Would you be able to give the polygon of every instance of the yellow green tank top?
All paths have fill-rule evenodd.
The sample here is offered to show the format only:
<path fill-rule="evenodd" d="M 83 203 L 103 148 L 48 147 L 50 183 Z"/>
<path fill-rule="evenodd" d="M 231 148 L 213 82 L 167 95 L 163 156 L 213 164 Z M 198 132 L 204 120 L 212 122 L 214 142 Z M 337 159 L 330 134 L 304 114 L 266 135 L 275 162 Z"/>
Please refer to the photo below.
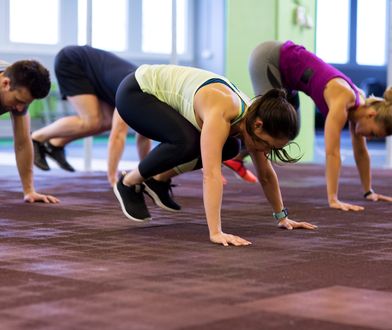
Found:
<path fill-rule="evenodd" d="M 190 67 L 171 65 L 141 65 L 135 72 L 136 79 L 142 91 L 155 96 L 161 101 L 169 105 L 176 110 L 196 127 L 200 131 L 201 129 L 197 123 L 194 110 L 194 97 L 197 91 L 202 87 L 210 83 L 222 83 L 230 87 L 238 96 L 240 100 L 240 105 L 238 115 L 231 123 L 233 125 L 243 118 L 250 103 L 249 98 L 239 90 L 229 81 L 224 77 L 201 69 Z"/>

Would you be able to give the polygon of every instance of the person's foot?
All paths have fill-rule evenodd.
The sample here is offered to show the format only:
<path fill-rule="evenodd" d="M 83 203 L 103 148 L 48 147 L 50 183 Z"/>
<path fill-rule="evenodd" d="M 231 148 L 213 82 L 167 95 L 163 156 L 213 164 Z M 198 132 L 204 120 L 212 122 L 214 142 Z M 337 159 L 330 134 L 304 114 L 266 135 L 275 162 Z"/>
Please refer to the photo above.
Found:
<path fill-rule="evenodd" d="M 46 153 L 47 155 L 57 162 L 58 165 L 63 169 L 70 172 L 75 172 L 75 169 L 69 164 L 67 160 L 66 160 L 64 147 L 58 147 L 54 146 L 48 142 L 45 145 Z"/>
<path fill-rule="evenodd" d="M 46 153 L 45 145 L 44 144 L 32 139 L 33 146 L 34 160 L 34 165 L 41 169 L 42 170 L 46 171 L 50 170 L 50 168 L 47 162 L 45 153 Z"/>
<path fill-rule="evenodd" d="M 145 188 L 145 193 L 153 200 L 155 204 L 164 209 L 170 211 L 175 212 L 181 210 L 181 206 L 176 203 L 172 198 L 171 181 L 166 182 L 160 181 L 150 178 L 143 183 Z"/>
<path fill-rule="evenodd" d="M 120 203 L 122 211 L 127 218 L 134 221 L 141 222 L 145 222 L 151 220 L 151 216 L 147 208 L 144 197 L 144 187 L 142 184 L 130 186 L 125 186 L 123 183 L 123 177 L 121 177 L 119 181 L 114 185 L 113 190 L 115 195 Z"/>
<path fill-rule="evenodd" d="M 245 181 L 250 183 L 254 183 L 258 182 L 257 177 L 249 170 L 245 167 L 243 162 L 244 161 L 231 159 L 231 160 L 224 161 L 223 164 L 235 172 L 236 176 L 240 177 L 241 178 Z"/>

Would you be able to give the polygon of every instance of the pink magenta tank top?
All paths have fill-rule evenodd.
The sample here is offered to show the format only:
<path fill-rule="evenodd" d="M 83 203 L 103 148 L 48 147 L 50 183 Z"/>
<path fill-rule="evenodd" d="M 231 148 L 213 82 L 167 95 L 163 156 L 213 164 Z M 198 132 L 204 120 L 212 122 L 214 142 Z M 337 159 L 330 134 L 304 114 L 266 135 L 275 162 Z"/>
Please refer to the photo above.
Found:
<path fill-rule="evenodd" d="M 306 50 L 303 46 L 297 45 L 291 41 L 286 41 L 281 47 L 280 52 L 279 67 L 282 78 L 283 87 L 293 90 L 302 91 L 311 97 L 322 114 L 326 116 L 329 110 L 324 98 L 323 93 L 326 85 L 331 79 L 338 78 L 342 78 L 348 83 L 355 93 L 355 107 L 360 106 L 360 99 L 358 89 L 348 77 L 341 72 L 325 62 L 312 53 Z"/>

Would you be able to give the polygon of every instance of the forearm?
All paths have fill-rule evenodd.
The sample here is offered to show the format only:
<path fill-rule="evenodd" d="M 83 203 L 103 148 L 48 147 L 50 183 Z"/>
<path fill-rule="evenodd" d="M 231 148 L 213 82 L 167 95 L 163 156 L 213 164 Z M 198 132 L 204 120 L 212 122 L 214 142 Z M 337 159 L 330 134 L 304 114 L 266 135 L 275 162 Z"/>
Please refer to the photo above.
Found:
<path fill-rule="evenodd" d="M 369 191 L 372 187 L 371 180 L 371 173 L 370 158 L 368 152 L 366 152 L 359 154 L 355 154 L 355 160 L 356 164 L 359 174 L 364 193 L 365 192 Z"/>
<path fill-rule="evenodd" d="M 31 142 L 20 147 L 15 146 L 15 151 L 17 167 L 18 171 L 21 181 L 23 189 L 24 195 L 34 192 L 33 173 L 33 154 Z"/>
<path fill-rule="evenodd" d="M 280 212 L 283 208 L 284 207 L 281 193 L 277 176 L 276 176 L 275 172 L 274 172 L 270 174 L 265 178 L 261 178 L 260 182 L 262 186 L 265 195 L 272 207 L 274 212 Z"/>
<path fill-rule="evenodd" d="M 250 153 L 253 162 L 257 171 L 258 178 L 263 190 L 266 197 L 272 207 L 274 212 L 280 212 L 284 206 L 280 189 L 277 175 L 270 161 L 265 158 L 264 154 L 260 155 L 255 153 Z"/>
<path fill-rule="evenodd" d="M 327 153 L 326 158 L 326 178 L 327 190 L 328 202 L 330 203 L 334 201 L 338 200 L 338 180 L 339 182 L 341 164 L 340 155 L 328 155 Z"/>
<path fill-rule="evenodd" d="M 221 219 L 221 207 L 223 191 L 222 176 L 220 175 L 209 175 L 203 172 L 203 197 L 204 205 L 209 232 L 210 236 L 217 234 L 222 232 Z"/>

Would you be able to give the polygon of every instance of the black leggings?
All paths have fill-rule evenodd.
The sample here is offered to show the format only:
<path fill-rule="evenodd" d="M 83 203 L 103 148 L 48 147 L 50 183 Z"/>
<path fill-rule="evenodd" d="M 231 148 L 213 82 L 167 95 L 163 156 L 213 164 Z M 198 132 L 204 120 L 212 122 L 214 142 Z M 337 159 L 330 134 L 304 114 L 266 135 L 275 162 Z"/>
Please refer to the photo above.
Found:
<path fill-rule="evenodd" d="M 141 90 L 133 72 L 125 77 L 119 86 L 116 95 L 116 106 L 119 113 L 123 120 L 133 129 L 138 133 L 153 140 L 160 142 L 139 164 L 138 168 L 141 175 L 145 179 L 174 168 L 182 164 L 198 159 L 196 166 L 192 169 L 198 169 L 202 167 L 200 145 L 200 132 L 186 119 L 177 111 L 167 104 L 161 101 L 153 95 L 145 93 Z M 224 146 L 221 159 L 226 160 L 235 157 L 239 151 L 239 143 L 237 139 L 229 137 Z"/>

